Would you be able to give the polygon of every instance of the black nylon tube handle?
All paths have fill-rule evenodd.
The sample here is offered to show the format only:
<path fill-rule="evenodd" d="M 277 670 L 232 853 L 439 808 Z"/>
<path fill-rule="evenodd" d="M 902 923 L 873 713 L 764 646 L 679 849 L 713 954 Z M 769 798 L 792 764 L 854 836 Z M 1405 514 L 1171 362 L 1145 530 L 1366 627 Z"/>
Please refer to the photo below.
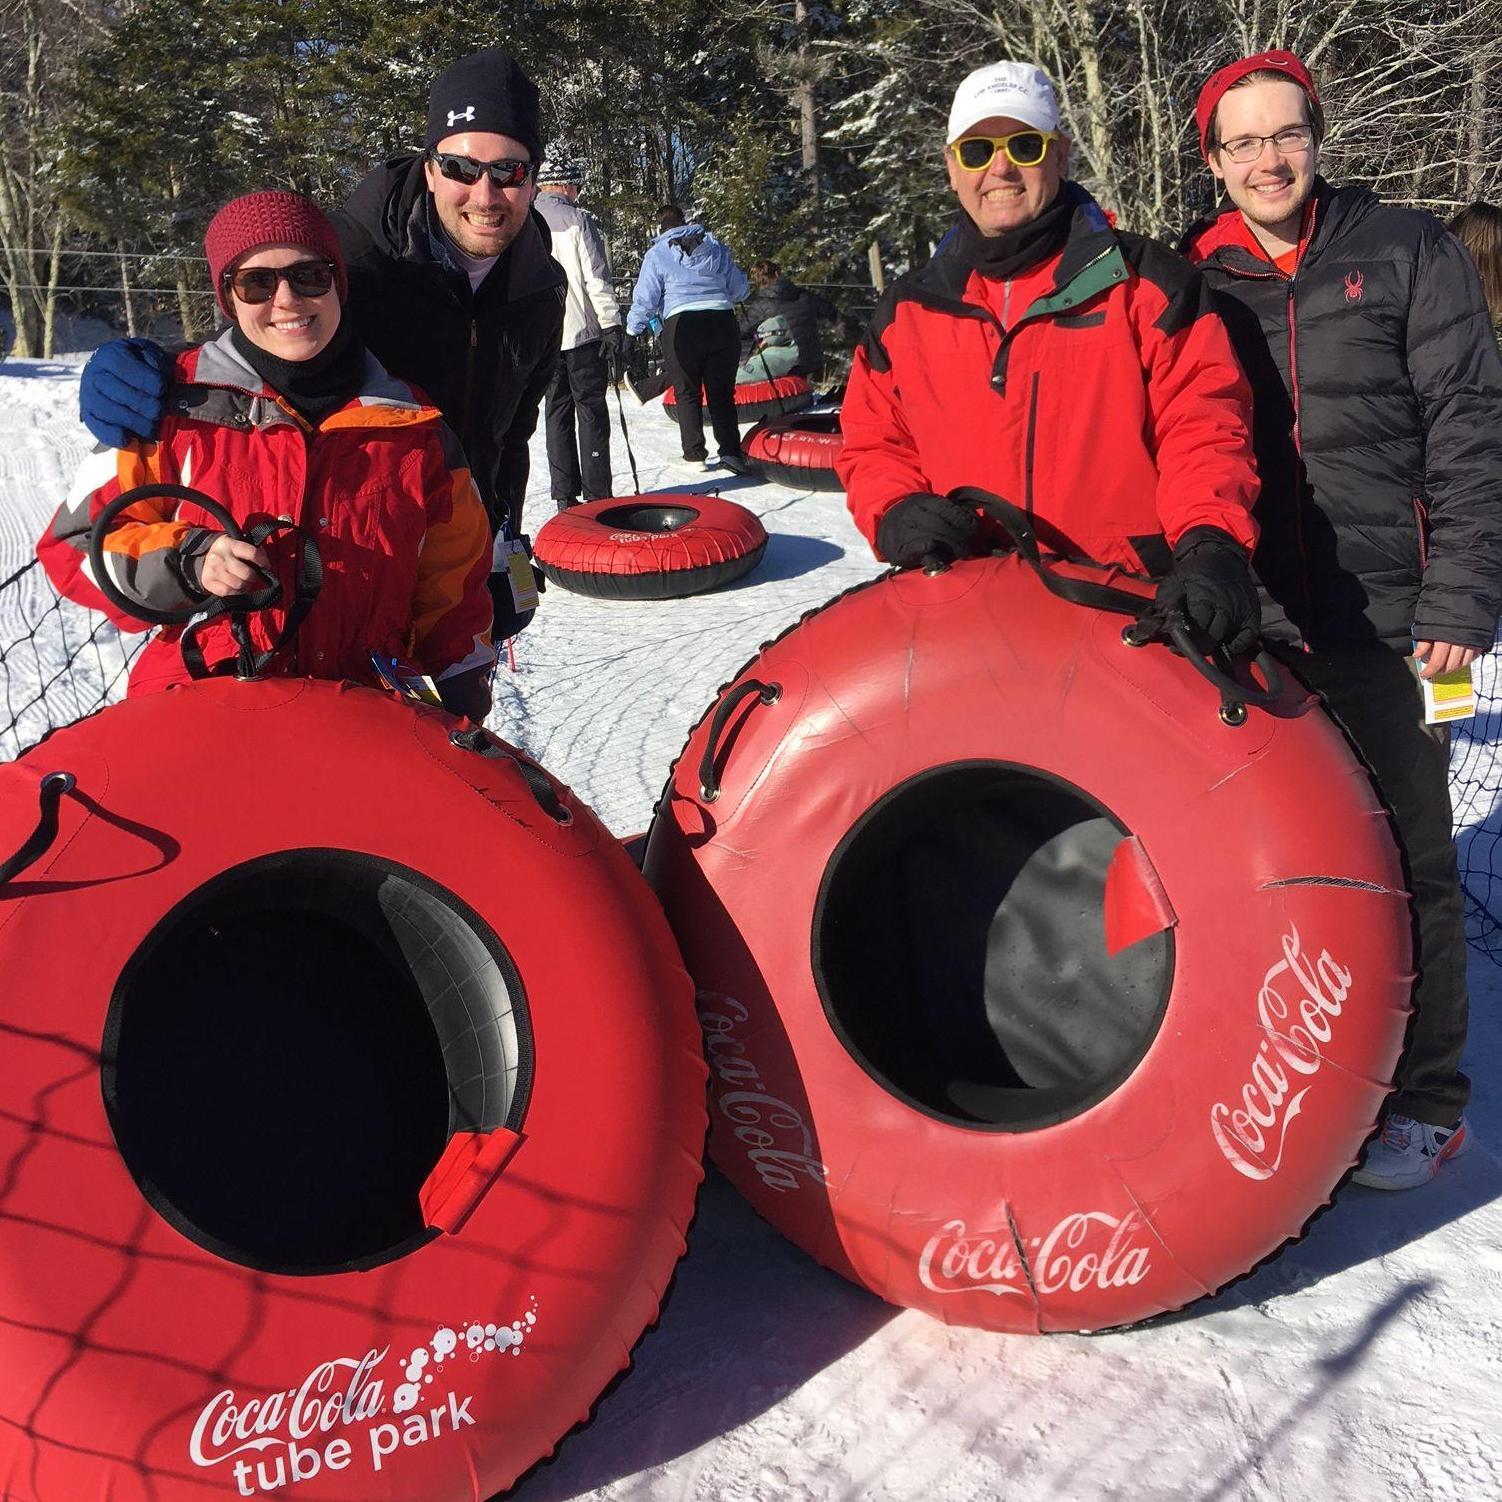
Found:
<path fill-rule="evenodd" d="M 76 787 L 75 775 L 64 771 L 55 771 L 44 776 L 39 785 L 39 817 L 37 826 L 21 847 L 0 865 L 0 886 L 7 884 L 41 857 L 53 843 L 58 833 L 58 811 L 61 798 Z"/>
<path fill-rule="evenodd" d="M 1259 651 L 1253 660 L 1269 686 L 1264 690 L 1248 688 L 1226 673 L 1213 661 L 1206 659 L 1195 645 L 1187 620 L 1181 612 L 1173 611 L 1167 617 L 1166 626 L 1173 643 L 1189 664 L 1217 690 L 1221 698 L 1220 716 L 1229 726 L 1245 723 L 1247 704 L 1267 708 L 1277 701 L 1282 691 L 1281 675 L 1273 658 L 1265 650 Z"/>
<path fill-rule="evenodd" d="M 615 381 L 614 385 L 619 422 L 629 462 L 636 494 L 641 494 L 641 489 L 637 466 L 629 435 L 620 389 L 620 381 Z"/>
<path fill-rule="evenodd" d="M 707 743 L 699 768 L 700 797 L 706 802 L 716 802 L 720 792 L 719 775 L 715 765 L 719 747 L 719 741 L 732 714 L 748 698 L 755 695 L 762 704 L 774 704 L 781 696 L 781 684 L 749 679 L 734 687 L 720 702 L 711 721 Z"/>
<path fill-rule="evenodd" d="M 215 499 L 198 490 L 177 484 L 159 483 L 135 487 L 122 493 L 107 504 L 93 521 L 88 542 L 89 559 L 99 591 L 120 611 L 152 625 L 183 625 L 206 607 L 198 603 L 167 612 L 146 606 L 124 594 L 110 577 L 103 545 L 110 524 L 121 511 L 143 500 L 172 499 L 191 502 L 209 513 L 230 538 L 246 542 L 245 535 L 232 514 Z"/>

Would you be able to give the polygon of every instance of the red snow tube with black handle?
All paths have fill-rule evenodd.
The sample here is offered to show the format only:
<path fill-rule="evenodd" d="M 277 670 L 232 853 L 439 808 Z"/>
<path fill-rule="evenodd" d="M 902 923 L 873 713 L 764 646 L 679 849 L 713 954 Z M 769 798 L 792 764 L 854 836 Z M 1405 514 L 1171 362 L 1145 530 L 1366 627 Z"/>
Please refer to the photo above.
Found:
<path fill-rule="evenodd" d="M 582 803 L 518 751 L 442 713 L 366 687 L 290 678 L 245 682 L 217 678 L 130 699 L 52 736 L 0 773 L 0 1020 L 5 1052 L 0 1097 L 0 1489 L 11 1502 L 209 1502 L 241 1496 L 465 1502 L 499 1493 L 583 1419 L 659 1309 L 693 1209 L 704 1130 L 703 1069 L 687 980 L 659 907 L 624 851 Z"/>
<path fill-rule="evenodd" d="M 843 447 L 838 410 L 809 411 L 789 416 L 766 418 L 743 437 L 743 449 L 750 464 L 763 479 L 797 489 L 812 491 L 842 491 L 844 487 L 834 467 Z"/>
<path fill-rule="evenodd" d="M 602 500 L 569 507 L 548 520 L 533 539 L 534 558 L 549 579 L 571 591 L 599 598 L 623 600 L 658 600 L 715 591 L 749 573 L 762 560 L 769 539 L 759 519 L 745 507 L 713 495 L 665 492 Z"/>
<path fill-rule="evenodd" d="M 790 413 L 811 405 L 814 399 L 812 386 L 805 376 L 787 375 L 768 380 L 738 383 L 735 388 L 735 409 L 739 424 L 755 423 L 766 417 Z M 676 392 L 670 385 L 663 397 L 664 411 L 676 418 Z"/>
<path fill-rule="evenodd" d="M 1125 645 L 1122 616 L 1053 593 L 1097 591 L 1105 572 L 1059 565 L 1044 576 L 1016 554 L 891 575 L 839 597 L 761 651 L 693 731 L 655 814 L 645 861 L 695 980 L 711 1069 L 713 1158 L 761 1214 L 819 1260 L 889 1300 L 952 1322 L 1014 1332 L 1091 1330 L 1143 1320 L 1212 1293 L 1279 1250 L 1331 1199 L 1370 1135 L 1402 1050 L 1412 981 L 1409 907 L 1391 828 L 1366 773 L 1315 699 L 1290 681 L 1249 709 L 1257 683 L 1210 682 L 1162 645 Z"/>

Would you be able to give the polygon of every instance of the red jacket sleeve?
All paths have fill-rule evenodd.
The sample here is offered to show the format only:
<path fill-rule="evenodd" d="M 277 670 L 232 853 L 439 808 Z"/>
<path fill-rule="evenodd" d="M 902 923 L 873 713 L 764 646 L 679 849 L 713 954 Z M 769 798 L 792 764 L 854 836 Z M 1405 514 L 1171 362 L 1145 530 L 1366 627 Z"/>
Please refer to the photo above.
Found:
<path fill-rule="evenodd" d="M 1148 242 L 1131 310 L 1142 352 L 1148 410 L 1149 436 L 1159 475 L 1156 500 L 1158 516 L 1170 546 L 1192 527 L 1211 526 L 1228 533 L 1250 551 L 1259 530 L 1251 514 L 1259 488 L 1251 446 L 1251 391 L 1203 277 L 1178 256 Z"/>
<path fill-rule="evenodd" d="M 149 630 L 147 623 L 117 610 L 97 587 L 87 550 L 93 520 L 109 502 L 133 487 L 177 478 L 163 472 L 161 445 L 139 441 L 123 449 L 97 449 L 83 459 L 68 499 L 59 507 L 37 545 L 36 552 L 50 581 L 60 594 L 78 604 L 103 612 L 115 626 L 128 631 Z M 135 503 L 117 516 L 106 536 L 104 549 L 113 582 L 123 593 L 154 609 L 175 610 L 202 598 L 188 591 L 182 571 L 183 549 L 202 529 L 175 518 L 176 501 L 159 499 Z"/>
<path fill-rule="evenodd" d="M 916 444 L 905 423 L 895 393 L 891 364 L 880 341 L 880 307 L 871 329 L 856 350 L 839 417 L 844 446 L 835 466 L 846 491 L 847 505 L 858 528 L 876 550 L 877 529 L 884 514 L 903 496 L 934 489 L 920 465 Z"/>

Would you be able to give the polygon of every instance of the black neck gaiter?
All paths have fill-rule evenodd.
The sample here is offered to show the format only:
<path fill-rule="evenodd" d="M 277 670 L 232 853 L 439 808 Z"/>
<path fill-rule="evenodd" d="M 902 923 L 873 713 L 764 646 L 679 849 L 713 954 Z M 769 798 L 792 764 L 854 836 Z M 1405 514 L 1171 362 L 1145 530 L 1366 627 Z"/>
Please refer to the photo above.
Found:
<path fill-rule="evenodd" d="M 246 337 L 237 324 L 231 331 L 234 348 L 270 387 L 289 402 L 299 414 L 316 425 L 322 418 L 351 400 L 363 385 L 366 357 L 365 347 L 354 334 L 351 320 L 341 313 L 340 323 L 328 345 L 308 361 L 288 361 L 275 356 Z"/>
<path fill-rule="evenodd" d="M 1064 183 L 1054 198 L 1034 221 L 995 237 L 983 236 L 968 214 L 961 210 L 956 221 L 958 233 L 956 249 L 967 265 L 985 277 L 999 279 L 1010 277 L 1038 263 L 1062 248 L 1068 236 L 1076 205 L 1068 183 Z"/>

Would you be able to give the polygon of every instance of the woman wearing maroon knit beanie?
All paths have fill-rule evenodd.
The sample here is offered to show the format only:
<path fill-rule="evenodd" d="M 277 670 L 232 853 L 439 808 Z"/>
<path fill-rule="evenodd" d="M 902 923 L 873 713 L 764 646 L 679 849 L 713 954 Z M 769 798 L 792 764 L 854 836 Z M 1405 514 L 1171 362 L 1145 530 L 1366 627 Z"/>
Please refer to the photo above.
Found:
<path fill-rule="evenodd" d="M 312 199 L 288 191 L 263 191 L 235 199 L 214 215 L 204 238 L 213 290 L 230 325 L 219 337 L 178 357 L 170 374 L 166 415 L 157 441 L 97 450 L 85 460 L 75 486 L 38 545 L 38 553 L 59 592 L 106 613 L 125 630 L 144 627 L 104 599 L 88 571 L 88 536 L 93 517 L 119 493 L 142 484 L 169 483 L 196 488 L 223 504 L 244 528 L 280 518 L 317 543 L 323 579 L 316 601 L 268 671 L 376 684 L 390 674 L 428 676 L 448 709 L 480 720 L 489 709 L 492 601 L 487 586 L 492 550 L 488 523 L 462 453 L 436 408 L 381 367 L 341 316 L 348 283 L 336 231 Z M 303 550 L 296 530 L 277 529 L 259 546 L 231 538 L 198 506 L 168 499 L 140 502 L 120 514 L 104 543 L 115 581 L 126 595 L 157 611 L 265 588 L 268 574 L 282 582 L 281 602 L 249 618 L 258 654 L 279 639 Z M 130 692 L 154 691 L 190 677 L 177 644 L 181 628 L 168 627 L 141 655 L 131 673 Z M 198 632 L 198 645 L 211 669 L 238 656 L 225 616 Z"/>

